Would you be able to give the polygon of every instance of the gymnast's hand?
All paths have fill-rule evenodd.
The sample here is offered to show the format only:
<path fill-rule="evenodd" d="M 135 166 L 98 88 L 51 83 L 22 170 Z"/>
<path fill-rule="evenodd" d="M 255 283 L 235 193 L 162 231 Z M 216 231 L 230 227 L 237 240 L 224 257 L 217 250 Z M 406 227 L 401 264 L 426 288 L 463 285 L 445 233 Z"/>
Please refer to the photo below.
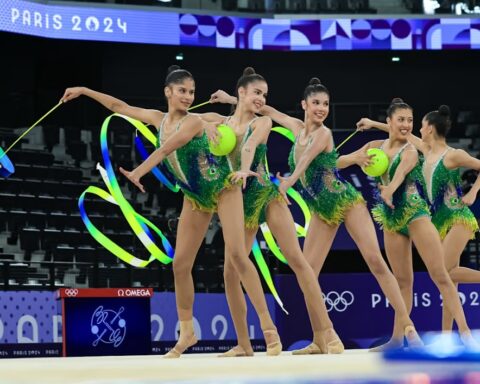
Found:
<path fill-rule="evenodd" d="M 246 189 L 246 184 L 247 178 L 252 176 L 257 177 L 257 178 L 262 185 L 264 185 L 264 182 L 260 174 L 257 173 L 250 170 L 248 171 L 237 171 L 232 174 L 231 179 L 232 183 L 236 184 L 242 181 L 242 189 Z"/>
<path fill-rule="evenodd" d="M 386 186 L 379 184 L 378 187 L 379 188 L 381 192 L 380 195 L 385 204 L 392 209 L 394 209 L 395 208 L 393 204 L 392 199 L 393 194 L 388 186 Z"/>
<path fill-rule="evenodd" d="M 210 98 L 210 103 L 215 103 L 232 104 L 236 104 L 238 100 L 234 97 L 229 95 L 229 94 L 222 90 L 218 90 L 212 94 Z"/>
<path fill-rule="evenodd" d="M 129 181 L 133 183 L 135 186 L 139 188 L 141 192 L 145 193 L 146 192 L 143 185 L 140 182 L 140 178 L 135 175 L 135 171 L 127 171 L 121 167 L 119 169 L 122 174 L 126 177 L 127 177 Z"/>
<path fill-rule="evenodd" d="M 470 206 L 475 202 L 477 193 L 472 193 L 472 190 L 471 190 L 463 196 L 461 200 L 465 205 Z"/>
<path fill-rule="evenodd" d="M 287 193 L 288 189 L 292 186 L 290 181 L 288 177 L 282 177 L 278 171 L 276 175 L 276 176 L 280 181 L 280 183 L 278 187 L 281 195 L 287 204 L 287 205 L 291 205 L 291 203 L 288 198 Z"/>
<path fill-rule="evenodd" d="M 221 136 L 217 128 L 218 125 L 213 123 L 205 123 L 204 128 L 206 134 L 209 141 L 216 145 L 217 145 L 219 140 Z"/>
<path fill-rule="evenodd" d="M 78 97 L 82 95 L 83 93 L 84 88 L 82 87 L 73 87 L 71 88 L 67 88 L 64 93 L 60 101 L 64 103 L 68 101 Z"/>
<path fill-rule="evenodd" d="M 367 152 L 361 152 L 361 151 L 356 154 L 355 159 L 356 164 L 361 167 L 366 167 L 370 165 L 372 161 L 372 158 L 376 155 L 368 155 Z"/>
<path fill-rule="evenodd" d="M 356 124 L 357 130 L 362 131 L 373 128 L 373 122 L 371 119 L 367 118 L 361 118 Z"/>

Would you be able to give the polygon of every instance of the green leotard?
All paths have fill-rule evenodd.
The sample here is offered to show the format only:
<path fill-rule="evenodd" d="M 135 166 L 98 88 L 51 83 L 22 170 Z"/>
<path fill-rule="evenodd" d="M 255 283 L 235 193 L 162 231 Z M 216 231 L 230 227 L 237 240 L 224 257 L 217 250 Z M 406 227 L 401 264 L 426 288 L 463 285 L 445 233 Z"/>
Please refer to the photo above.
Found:
<path fill-rule="evenodd" d="M 452 148 L 448 148 L 432 166 L 424 161 L 422 169 L 426 184 L 426 188 L 432 215 L 432 221 L 443 240 L 452 227 L 457 224 L 461 224 L 471 230 L 473 239 L 475 232 L 479 229 L 477 221 L 473 213 L 461 200 L 462 194 L 460 172 L 458 168 L 451 170 L 446 168 L 443 160 L 446 154 Z"/>
<path fill-rule="evenodd" d="M 406 175 L 404 180 L 393 196 L 392 201 L 395 208 L 391 209 L 378 197 L 379 201 L 372 210 L 372 214 L 375 221 L 379 223 L 385 231 L 400 233 L 409 237 L 408 226 L 414 220 L 424 216 L 430 217 L 428 205 L 423 196 L 424 182 L 420 163 L 418 162 L 412 170 Z M 394 176 L 401 159 L 401 154 L 408 144 L 407 143 L 394 155 L 385 174 L 375 179 L 385 185 L 389 184 Z M 384 142 L 381 147 L 383 149 Z"/>
<path fill-rule="evenodd" d="M 296 183 L 294 187 L 302 196 L 311 212 L 318 215 L 323 221 L 330 225 L 337 225 L 343 222 L 347 211 L 353 206 L 359 203 L 366 204 L 360 192 L 355 189 L 350 183 L 341 178 L 336 167 L 336 163 L 338 158 L 338 154 L 334 148 L 331 152 L 322 152 L 314 159 L 303 174 Z M 292 173 L 293 173 L 300 157 L 296 148 L 300 145 L 297 137 L 289 155 L 289 166 Z M 311 140 L 307 145 L 311 145 Z"/>
<path fill-rule="evenodd" d="M 226 188 L 232 187 L 229 179 L 232 171 L 225 156 L 221 157 L 212 155 L 209 149 L 207 136 L 204 132 L 201 137 L 195 137 L 189 142 L 182 147 L 174 151 L 165 158 L 164 162 L 187 199 L 192 203 L 194 208 L 206 212 L 215 212 L 217 209 L 219 194 Z M 159 142 L 161 146 L 166 141 L 163 137 L 163 129 L 167 114 L 165 114 L 159 129 Z M 186 115 L 177 125 L 176 130 L 177 132 Z"/>
<path fill-rule="evenodd" d="M 271 181 L 267 170 L 266 159 L 267 145 L 262 143 L 257 146 L 251 166 L 251 170 L 258 173 L 262 178 L 264 185 L 262 185 L 256 177 L 248 177 L 246 187 L 243 191 L 244 215 L 245 227 L 251 229 L 255 229 L 262 223 L 266 221 L 266 211 L 269 204 L 276 199 L 283 200 L 276 185 Z M 240 170 L 241 166 L 241 149 L 253 132 L 252 123 L 258 118 L 254 118 L 248 125 L 248 128 L 243 137 L 237 137 L 237 144 L 234 150 L 228 155 L 228 159 L 233 170 Z"/>

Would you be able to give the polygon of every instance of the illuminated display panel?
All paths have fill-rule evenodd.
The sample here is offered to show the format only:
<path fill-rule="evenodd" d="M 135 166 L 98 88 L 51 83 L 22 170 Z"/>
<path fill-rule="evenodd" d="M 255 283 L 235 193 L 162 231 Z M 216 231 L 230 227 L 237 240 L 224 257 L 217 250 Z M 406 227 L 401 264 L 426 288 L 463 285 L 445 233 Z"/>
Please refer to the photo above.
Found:
<path fill-rule="evenodd" d="M 200 15 L 161 11 L 157 9 L 135 8 L 77 6 L 30 2 L 21 0 L 4 0 L 0 5 L 0 30 L 10 32 L 52 38 L 83 40 L 194 46 L 240 49 L 298 51 L 345 50 L 430 50 L 453 49 L 478 49 L 480 45 L 480 19 L 455 17 L 435 18 L 387 18 L 356 19 L 352 18 L 295 19 L 251 18 L 245 17 Z"/>

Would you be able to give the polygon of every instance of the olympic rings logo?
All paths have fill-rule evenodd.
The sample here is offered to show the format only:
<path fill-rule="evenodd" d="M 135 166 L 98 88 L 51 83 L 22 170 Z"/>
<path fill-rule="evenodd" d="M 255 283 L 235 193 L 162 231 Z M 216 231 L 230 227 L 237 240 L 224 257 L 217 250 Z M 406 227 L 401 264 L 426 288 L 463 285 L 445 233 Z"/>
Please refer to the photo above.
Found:
<path fill-rule="evenodd" d="M 331 291 L 326 294 L 327 295 L 323 294 L 324 300 L 327 308 L 327 312 L 329 312 L 333 309 L 338 312 L 344 312 L 350 304 L 351 305 L 354 301 L 354 297 L 353 293 L 349 291 L 345 291 L 339 294 L 339 293 L 335 291 Z"/>
<path fill-rule="evenodd" d="M 65 294 L 69 297 L 73 297 L 77 296 L 79 292 L 78 289 L 65 289 Z"/>

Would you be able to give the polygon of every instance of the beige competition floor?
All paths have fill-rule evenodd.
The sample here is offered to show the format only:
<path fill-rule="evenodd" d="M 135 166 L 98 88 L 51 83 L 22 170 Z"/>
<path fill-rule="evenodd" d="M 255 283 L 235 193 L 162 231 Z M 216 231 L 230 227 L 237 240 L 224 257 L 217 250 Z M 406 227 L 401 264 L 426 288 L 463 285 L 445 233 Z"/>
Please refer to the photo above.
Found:
<path fill-rule="evenodd" d="M 480 364 L 436 363 L 394 363 L 383 360 L 380 354 L 370 353 L 365 350 L 350 350 L 340 355 L 293 356 L 287 352 L 277 357 L 268 357 L 261 353 L 252 358 L 219 358 L 214 354 L 187 354 L 178 359 L 165 359 L 157 355 L 147 356 L 44 358 L 0 359 L 0 383 L 49 383 L 127 384 L 152 384 L 169 382 L 258 384 L 269 383 L 301 383 L 305 384 L 320 383 L 396 383 L 423 384 L 444 383 L 445 375 L 450 376 L 461 377 L 461 381 L 451 381 L 457 383 L 480 383 L 480 368 Z"/>

